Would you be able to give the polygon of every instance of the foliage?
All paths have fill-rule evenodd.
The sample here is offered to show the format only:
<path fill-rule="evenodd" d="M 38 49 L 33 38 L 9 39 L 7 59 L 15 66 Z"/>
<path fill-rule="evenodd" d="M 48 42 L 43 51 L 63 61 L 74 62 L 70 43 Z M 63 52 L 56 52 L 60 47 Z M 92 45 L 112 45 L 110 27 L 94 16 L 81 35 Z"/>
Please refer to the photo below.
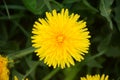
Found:
<path fill-rule="evenodd" d="M 120 32 L 120 0 L 15 0 L 1 0 L 0 3 L 0 54 L 7 56 L 9 59 L 13 59 L 15 61 L 9 64 L 10 74 L 10 79 L 13 80 L 14 75 L 18 76 L 19 80 L 21 80 L 26 77 L 30 80 L 80 80 L 80 76 L 81 78 L 87 74 L 105 74 L 109 75 L 110 80 L 119 80 L 120 78 L 120 67 L 119 69 L 120 63 Z M 60 69 L 58 68 L 54 69 L 51 67 L 46 66 L 43 62 L 38 60 L 38 58 L 33 51 L 35 50 L 31 45 L 31 31 L 33 27 L 34 21 L 38 19 L 38 18 L 42 18 L 45 17 L 45 12 L 47 11 L 51 11 L 55 8 L 58 12 L 59 11 L 63 8 L 68 8 L 71 14 L 72 13 L 76 13 L 80 15 L 82 19 L 83 19 L 87 22 L 87 26 L 90 32 L 91 37 L 90 40 L 91 44 L 90 47 L 89 52 L 86 56 L 85 54 L 85 58 L 86 59 L 81 62 L 76 62 L 75 66 L 71 66 L 70 68 Z"/>

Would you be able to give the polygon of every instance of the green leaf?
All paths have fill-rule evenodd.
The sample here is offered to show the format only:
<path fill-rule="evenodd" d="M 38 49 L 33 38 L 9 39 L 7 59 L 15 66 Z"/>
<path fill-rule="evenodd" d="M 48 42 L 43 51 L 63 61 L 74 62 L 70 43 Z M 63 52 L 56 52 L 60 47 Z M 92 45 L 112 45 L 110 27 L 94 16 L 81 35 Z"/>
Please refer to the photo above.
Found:
<path fill-rule="evenodd" d="M 92 10 L 93 14 L 95 11 L 95 13 L 99 11 L 91 5 L 87 0 L 82 0 L 85 5 L 91 10 Z"/>
<path fill-rule="evenodd" d="M 68 4 L 80 1 L 81 0 L 64 0 L 63 3 Z"/>
<path fill-rule="evenodd" d="M 117 24 L 117 26 L 120 32 L 120 7 L 119 3 L 120 5 L 120 0 L 116 0 L 116 6 L 114 10 L 115 12 L 115 17 L 114 18 Z"/>
<path fill-rule="evenodd" d="M 112 21 L 110 17 L 111 11 L 112 11 L 111 6 L 112 5 L 114 0 L 101 0 L 100 5 L 99 9 L 100 8 L 101 15 L 105 17 L 109 23 L 111 31 L 112 29 L 113 31 L 113 26 Z"/>
<path fill-rule="evenodd" d="M 75 5 L 72 4 L 68 6 L 72 8 L 70 9 L 72 10 L 77 13 L 78 13 L 82 16 L 91 16 L 91 14 L 95 14 L 97 11 L 98 13 L 98 10 L 91 6 L 88 2 L 83 0 L 83 1 L 76 2 Z M 95 16 L 96 15 L 94 15 L 94 16 Z"/>
<path fill-rule="evenodd" d="M 1 51 L 7 53 L 9 56 L 9 53 L 19 50 L 19 43 L 18 43 L 15 41 L 8 41 L 4 42 L 3 40 L 1 47 L 0 45 L 1 49 Z M 1 42 L 1 41 L 0 40 L 0 42 Z"/>
<path fill-rule="evenodd" d="M 101 66 L 100 62 L 96 61 L 95 58 L 100 56 L 97 54 L 93 56 L 92 56 L 89 54 L 85 56 L 85 60 L 84 61 L 86 65 L 90 68 L 97 68 L 95 67 L 100 68 L 102 68 L 102 64 Z M 96 56 L 97 55 L 99 56 Z M 94 57 L 95 56 L 97 57 Z"/>
<path fill-rule="evenodd" d="M 46 9 L 47 11 L 47 6 L 46 8 L 45 4 L 43 0 L 22 0 L 27 9 L 32 12 L 32 13 L 41 15 L 44 11 L 45 12 Z"/>
<path fill-rule="evenodd" d="M 102 40 L 99 45 L 98 46 L 98 50 L 99 52 L 107 50 L 107 49 L 109 46 L 112 35 L 113 34 L 109 34 L 106 38 L 102 39 L 104 40 L 100 39 Z"/>
<path fill-rule="evenodd" d="M 49 73 L 49 74 L 45 76 L 42 80 L 50 80 L 60 69 L 61 68 L 57 68 L 53 70 Z"/>
<path fill-rule="evenodd" d="M 83 67 L 83 63 L 82 62 L 80 63 L 76 63 L 75 66 L 68 68 L 67 68 L 64 70 L 65 78 L 64 80 L 74 80 L 74 79 L 78 73 L 82 68 Z"/>
<path fill-rule="evenodd" d="M 44 2 L 49 10 L 50 11 L 52 11 L 52 8 L 50 3 L 49 0 L 44 0 Z"/>
<path fill-rule="evenodd" d="M 7 5 L 8 9 L 21 10 L 25 10 L 25 8 L 23 6 L 19 5 L 15 5 L 11 4 L 13 5 Z M 0 9 L 1 8 L 5 9 L 5 6 L 4 5 L 0 5 Z"/>
<path fill-rule="evenodd" d="M 56 9 L 57 11 L 61 9 L 62 7 L 63 9 L 63 5 L 59 3 L 56 1 L 52 0 L 51 3 L 51 5 L 52 9 Z"/>
<path fill-rule="evenodd" d="M 35 72 L 37 65 L 38 67 L 39 62 L 34 61 L 32 60 L 32 56 L 31 55 L 26 58 L 25 59 L 29 67 L 29 71 L 27 71 L 24 77 L 24 78 L 28 76 L 29 75 L 31 75 L 32 79 L 35 80 Z"/>
<path fill-rule="evenodd" d="M 21 58 L 27 55 L 32 53 L 35 49 L 36 48 L 30 47 L 23 50 L 21 50 L 14 52 L 13 52 L 10 54 L 8 56 L 13 59 Z"/>
<path fill-rule="evenodd" d="M 105 54 L 107 55 L 105 56 L 112 57 L 120 57 L 120 48 L 116 47 L 109 47 L 109 49 L 107 50 Z"/>
<path fill-rule="evenodd" d="M 93 59 L 87 63 L 87 66 L 92 68 L 97 67 L 98 68 L 102 68 L 102 65 L 98 62 L 95 60 Z"/>
<path fill-rule="evenodd" d="M 12 77 L 17 76 L 18 78 L 18 80 L 22 80 L 23 76 L 23 75 L 14 69 L 13 71 L 12 69 Z M 14 79 L 13 78 L 13 80 L 14 80 Z"/>

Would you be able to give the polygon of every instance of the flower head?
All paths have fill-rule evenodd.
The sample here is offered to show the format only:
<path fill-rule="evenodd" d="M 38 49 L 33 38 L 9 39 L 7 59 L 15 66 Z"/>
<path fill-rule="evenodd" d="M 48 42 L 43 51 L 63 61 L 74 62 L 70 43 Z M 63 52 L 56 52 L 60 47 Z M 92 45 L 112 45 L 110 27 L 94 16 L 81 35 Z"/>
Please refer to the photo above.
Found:
<path fill-rule="evenodd" d="M 39 57 L 41 59 L 39 60 L 44 60 L 45 63 L 49 66 L 53 66 L 55 69 L 58 65 L 58 67 L 65 68 L 65 66 L 70 67 L 70 65 L 75 65 L 74 60 L 79 61 L 79 62 L 84 59 L 83 55 L 88 52 L 88 50 L 90 43 L 88 38 L 90 38 L 88 29 L 86 27 L 86 22 L 82 21 L 84 20 L 78 21 L 78 20 L 80 16 L 77 14 L 72 13 L 70 16 L 67 8 L 66 10 L 62 9 L 62 11 L 59 13 L 58 14 L 56 10 L 51 11 L 53 12 L 52 13 L 48 12 L 46 12 L 46 18 L 44 19 L 37 19 L 39 20 L 35 22 L 34 27 L 32 32 L 34 35 L 33 34 L 32 39 L 33 47 L 38 48 L 35 51 Z"/>
<path fill-rule="evenodd" d="M 9 71 L 7 67 L 8 65 L 8 59 L 6 57 L 2 57 L 0 54 L 0 80 L 9 80 Z"/>
<path fill-rule="evenodd" d="M 80 80 L 108 80 L 108 75 L 106 76 L 103 74 L 100 78 L 100 76 L 101 75 L 97 74 L 93 76 L 89 75 L 85 76 L 87 77 L 81 77 Z"/>

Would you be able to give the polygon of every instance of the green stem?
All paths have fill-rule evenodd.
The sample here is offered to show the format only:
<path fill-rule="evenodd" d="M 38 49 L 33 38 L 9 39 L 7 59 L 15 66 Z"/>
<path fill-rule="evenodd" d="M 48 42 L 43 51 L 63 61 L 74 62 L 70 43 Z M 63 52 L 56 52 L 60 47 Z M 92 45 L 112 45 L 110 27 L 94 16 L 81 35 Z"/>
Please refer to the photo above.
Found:
<path fill-rule="evenodd" d="M 42 79 L 43 80 L 50 80 L 60 69 L 61 68 L 56 68 L 58 69 L 55 69 Z"/>
<path fill-rule="evenodd" d="M 107 51 L 105 50 L 103 51 L 102 51 L 99 53 L 91 57 L 93 59 L 94 59 L 102 55 Z"/>
<path fill-rule="evenodd" d="M 98 12 L 98 10 L 92 6 L 90 4 L 87 0 L 82 0 L 85 5 L 95 12 Z"/>
<path fill-rule="evenodd" d="M 52 10 L 49 0 L 44 0 L 44 2 L 48 8 L 50 12 L 51 10 L 52 12 Z"/>
<path fill-rule="evenodd" d="M 51 2 L 52 2 L 61 8 L 63 8 L 63 6 L 61 4 L 54 0 L 51 0 Z"/>
<path fill-rule="evenodd" d="M 13 55 L 7 56 L 13 59 L 21 58 L 22 57 L 27 55 L 31 53 L 36 49 L 32 47 L 29 47 L 29 48 L 22 50 L 19 51 L 14 53 Z"/>
<path fill-rule="evenodd" d="M 90 61 L 102 55 L 106 52 L 107 49 L 103 51 L 95 55 L 94 55 L 91 57 L 83 61 L 85 62 L 85 63 Z"/>
<path fill-rule="evenodd" d="M 26 8 L 22 6 L 18 5 L 7 5 L 8 10 L 9 9 L 18 10 L 26 10 Z M 0 8 L 5 9 L 7 8 L 3 5 L 0 5 Z"/>
<path fill-rule="evenodd" d="M 5 6 L 6 11 L 9 19 L 10 19 L 10 14 L 6 3 L 5 0 L 3 0 L 3 2 Z"/>
<path fill-rule="evenodd" d="M 30 36 L 28 32 L 18 23 L 15 21 L 11 21 L 23 32 L 26 36 L 27 37 L 29 38 Z"/>
<path fill-rule="evenodd" d="M 32 74 L 32 70 L 33 72 L 39 64 L 40 61 L 39 61 L 35 63 L 32 67 L 26 74 L 23 78 L 23 80 L 25 80 L 25 79 L 31 72 Z"/>

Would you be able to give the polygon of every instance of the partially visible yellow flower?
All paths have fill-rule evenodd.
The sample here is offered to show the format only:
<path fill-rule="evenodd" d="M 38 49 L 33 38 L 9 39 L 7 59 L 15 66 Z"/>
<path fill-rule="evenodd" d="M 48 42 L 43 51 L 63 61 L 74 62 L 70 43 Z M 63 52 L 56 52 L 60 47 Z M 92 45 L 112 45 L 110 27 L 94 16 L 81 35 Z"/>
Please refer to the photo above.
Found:
<path fill-rule="evenodd" d="M 99 74 L 94 75 L 92 76 L 93 75 L 88 75 L 85 77 L 81 77 L 80 80 L 108 80 L 108 76 L 109 78 L 108 74 L 106 77 L 104 73 L 101 77 Z"/>
<path fill-rule="evenodd" d="M 0 55 L 0 80 L 9 80 L 9 69 L 7 68 L 8 64 L 8 58 L 4 57 Z"/>
<path fill-rule="evenodd" d="M 24 80 L 30 80 L 27 78 L 25 79 L 21 79 Z"/>
<path fill-rule="evenodd" d="M 14 76 L 14 80 L 18 80 L 18 77 L 16 76 Z"/>
<path fill-rule="evenodd" d="M 14 76 L 14 80 L 19 80 L 17 76 Z M 28 80 L 28 78 L 24 79 L 21 80 Z"/>
<path fill-rule="evenodd" d="M 55 69 L 58 65 L 58 67 L 65 68 L 65 66 L 70 67 L 70 65 L 75 65 L 74 60 L 79 61 L 79 62 L 84 59 L 83 55 L 88 52 L 89 47 L 90 43 L 88 38 L 90 38 L 88 29 L 86 27 L 86 22 L 82 20 L 80 21 L 78 21 L 80 15 L 72 13 L 70 16 L 69 13 L 68 9 L 64 10 L 63 8 L 62 11 L 59 13 L 58 14 L 56 10 L 51 11 L 53 12 L 52 13 L 48 12 L 46 12 L 46 18 L 44 19 L 37 19 L 39 20 L 35 22 L 34 27 L 32 32 L 34 35 L 32 37 L 32 41 L 33 45 L 32 46 L 36 48 L 38 48 L 34 51 L 37 52 L 37 56 L 39 56 L 40 60 L 44 60 L 44 64 L 45 63 L 49 66 L 53 66 Z"/>

